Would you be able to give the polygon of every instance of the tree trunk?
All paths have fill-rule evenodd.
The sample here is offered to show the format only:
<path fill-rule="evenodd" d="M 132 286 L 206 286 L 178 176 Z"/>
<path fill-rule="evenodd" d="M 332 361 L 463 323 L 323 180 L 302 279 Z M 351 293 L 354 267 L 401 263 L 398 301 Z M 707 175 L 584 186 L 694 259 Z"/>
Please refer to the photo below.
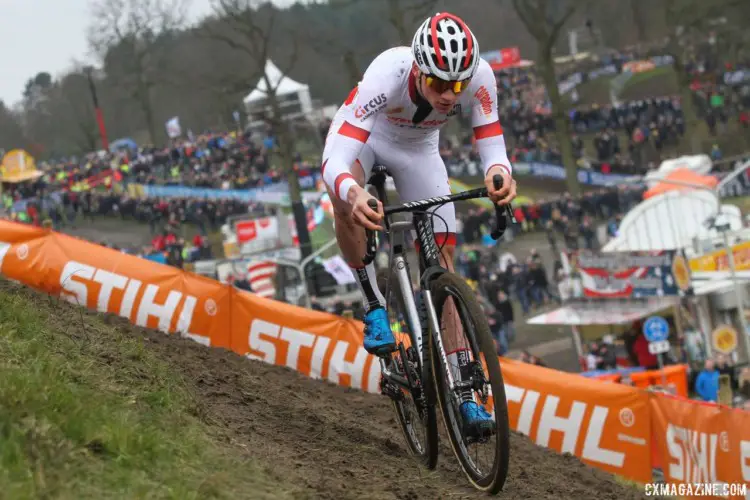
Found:
<path fill-rule="evenodd" d="M 353 50 L 347 49 L 344 54 L 343 57 L 344 66 L 350 81 L 350 86 L 353 88 L 357 86 L 361 78 L 362 74 L 357 64 L 355 56 Z"/>
<path fill-rule="evenodd" d="M 156 129 L 154 113 L 150 97 L 150 89 L 146 88 L 144 101 L 142 103 L 143 109 L 145 116 L 147 124 L 151 144 L 156 145 L 156 141 L 157 133 Z"/>
<path fill-rule="evenodd" d="M 273 92 L 268 92 L 268 98 L 273 115 L 272 120 L 272 127 L 279 145 L 279 151 L 282 163 L 282 167 L 288 182 L 289 196 L 296 226 L 302 259 L 312 254 L 312 246 L 307 224 L 307 217 L 303 202 L 297 173 L 294 167 L 294 149 L 291 134 L 286 123 L 283 119 L 280 107 Z M 268 88 L 273 88 L 270 82 L 266 81 Z"/>
<path fill-rule="evenodd" d="M 641 43 L 645 42 L 647 39 L 647 31 L 643 14 L 641 7 L 642 7 L 641 2 L 644 0 L 630 0 L 630 4 L 633 20 L 637 30 L 638 42 Z"/>
<path fill-rule="evenodd" d="M 96 128 L 92 128 L 86 125 L 89 124 L 79 123 L 83 137 L 83 141 L 75 141 L 77 147 L 81 148 L 84 151 L 96 151 L 99 147 L 99 137 Z"/>
<path fill-rule="evenodd" d="M 570 123 L 566 113 L 567 109 L 561 97 L 556 78 L 551 48 L 545 49 L 544 44 L 540 44 L 539 59 L 539 66 L 551 105 L 551 110 L 555 125 L 556 136 L 558 141 L 563 163 L 566 173 L 566 183 L 568 191 L 572 196 L 580 195 L 580 187 L 577 174 L 577 167 L 570 138 Z"/>
<path fill-rule="evenodd" d="M 156 129 L 154 123 L 154 115 L 150 97 L 150 87 L 139 77 L 135 94 L 135 96 L 140 106 L 144 119 L 149 138 L 150 145 L 156 145 Z"/>
<path fill-rule="evenodd" d="M 404 14 L 400 4 L 400 0 L 388 0 L 389 18 L 391 23 L 396 30 L 399 40 L 400 45 L 410 45 L 410 36 L 404 24 Z"/>
<path fill-rule="evenodd" d="M 674 41 L 670 51 L 673 58 L 673 67 L 676 74 L 676 78 L 681 99 L 681 104 L 685 125 L 685 135 L 692 153 L 699 154 L 702 152 L 702 147 L 700 133 L 700 121 L 697 115 L 693 98 L 693 94 L 690 88 L 690 80 L 681 57 L 681 52 L 679 48 L 674 46 L 678 42 Z"/>

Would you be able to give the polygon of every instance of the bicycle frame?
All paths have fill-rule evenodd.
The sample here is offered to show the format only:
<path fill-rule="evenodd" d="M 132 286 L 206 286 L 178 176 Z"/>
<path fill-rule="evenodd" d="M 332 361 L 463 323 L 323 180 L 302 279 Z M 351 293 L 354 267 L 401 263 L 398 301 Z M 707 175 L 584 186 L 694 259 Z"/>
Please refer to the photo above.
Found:
<path fill-rule="evenodd" d="M 485 188 L 479 188 L 454 195 L 438 197 L 406 203 L 400 206 L 384 208 L 384 227 L 391 241 L 390 264 L 392 272 L 398 279 L 402 302 L 409 326 L 410 339 L 418 354 L 420 374 L 428 363 L 429 341 L 433 341 L 444 365 L 448 366 L 447 354 L 440 332 L 440 322 L 436 315 L 430 290 L 430 283 L 448 270 L 440 264 L 440 251 L 436 242 L 430 214 L 425 211 L 429 208 L 455 201 L 484 197 L 488 194 Z M 420 292 L 422 296 L 421 307 L 417 308 L 414 297 L 414 292 L 404 256 L 404 246 L 403 233 L 409 225 L 413 226 L 420 245 Z M 385 378 L 410 391 L 413 389 L 408 380 L 392 372 L 389 368 L 390 360 L 381 358 L 381 372 Z M 374 187 L 381 202 L 385 204 L 387 200 L 385 189 L 385 169 L 377 169 L 369 183 Z M 510 205 L 505 209 L 497 209 L 498 228 L 493 233 L 493 238 L 498 238 L 505 229 L 506 213 L 515 222 Z M 389 216 L 394 213 L 411 212 L 413 217 L 412 224 L 405 222 L 391 223 Z M 374 233 L 368 233 L 368 254 L 374 258 L 375 248 Z M 446 370 L 450 390 L 455 390 L 456 383 L 450 370 Z"/>
<path fill-rule="evenodd" d="M 411 344 L 419 355 L 419 370 L 421 374 L 425 360 L 423 352 L 423 345 L 424 331 L 418 309 L 415 302 L 411 278 L 407 270 L 407 264 L 404 255 L 404 246 L 403 227 L 406 223 L 397 223 L 391 224 L 389 221 L 391 247 L 389 263 L 393 275 L 397 278 L 401 295 L 400 299 L 405 309 L 403 312 L 409 325 L 409 333 Z M 413 388 L 408 380 L 394 373 L 389 369 L 390 358 L 386 363 L 386 359 L 380 358 L 381 370 L 384 377 L 404 388 L 411 391 Z M 390 290 L 386 290 L 387 297 Z M 389 281 L 388 287 L 392 286 Z"/>
<path fill-rule="evenodd" d="M 489 381 L 481 371 L 478 380 L 473 372 L 481 354 L 480 342 L 486 356 L 492 347 L 490 329 L 482 317 L 482 312 L 462 278 L 449 272 L 450 264 L 441 265 L 441 251 L 435 239 L 431 213 L 426 210 L 450 202 L 487 196 L 487 189 L 476 190 L 383 208 L 383 227 L 391 245 L 388 280 L 385 292 L 388 306 L 397 306 L 408 326 L 411 345 L 406 349 L 404 339 L 397 340 L 396 353 L 380 357 L 382 393 L 392 398 L 403 431 L 410 448 L 431 470 L 436 466 L 438 445 L 436 410 L 438 400 L 454 451 L 471 483 L 481 490 L 496 493 L 505 482 L 508 462 L 508 426 L 502 378 L 497 360 L 489 368 Z M 488 473 L 477 466 L 468 454 L 466 436 L 458 423 L 456 401 L 460 388 L 479 392 L 485 404 L 487 383 L 492 389 L 499 384 L 497 391 L 504 406 L 499 410 L 495 400 L 495 413 L 502 416 L 496 426 L 504 439 L 499 438 L 495 446 L 497 454 Z M 470 321 L 466 336 L 473 352 L 472 373 L 466 380 L 456 379 L 446 351 L 435 300 L 444 311 L 452 294 L 457 307 L 455 313 L 460 315 L 462 325 L 467 323 L 466 317 L 481 319 L 478 342 L 475 323 Z M 418 292 L 422 298 L 418 307 L 405 253 L 404 232 L 413 228 L 420 246 Z M 496 241 L 503 233 L 509 220 L 515 222 L 510 205 L 504 208 L 496 207 L 496 225 L 491 235 Z M 386 205 L 385 168 L 376 166 L 370 184 L 377 189 L 379 200 Z M 377 250 L 375 233 L 367 230 L 367 251 L 362 262 L 367 266 L 374 260 Z M 412 216 L 412 222 L 391 222 L 390 215 L 408 211 Z M 404 406 L 411 401 L 416 407 L 416 420 L 408 417 Z M 415 436 L 416 427 L 425 429 L 425 439 Z M 492 179 L 497 190 L 503 181 L 499 174 Z M 371 210 L 379 209 L 375 200 L 368 200 Z M 397 296 L 398 304 L 391 304 L 391 291 Z M 472 442 L 483 439 L 484 435 L 472 437 Z M 433 296 L 434 280 L 439 280 L 440 288 L 435 287 Z M 466 344 L 453 341 L 458 346 L 465 349 Z M 398 282 L 398 291 L 392 288 Z"/>

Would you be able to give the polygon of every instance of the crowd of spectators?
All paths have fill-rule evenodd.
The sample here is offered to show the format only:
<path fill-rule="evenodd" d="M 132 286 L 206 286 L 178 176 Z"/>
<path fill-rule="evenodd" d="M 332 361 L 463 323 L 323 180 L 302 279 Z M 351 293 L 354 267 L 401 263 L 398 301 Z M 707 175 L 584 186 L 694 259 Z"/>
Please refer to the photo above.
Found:
<path fill-rule="evenodd" d="M 175 140 L 163 148 L 147 147 L 96 153 L 39 164 L 44 174 L 37 182 L 19 184 L 14 191 L 4 193 L 3 205 L 20 219 L 38 225 L 47 219 L 56 230 L 76 225 L 79 218 L 115 217 L 148 224 L 154 239 L 150 247 L 140 249 L 137 254 L 157 260 L 163 256 L 169 264 L 178 265 L 208 254 L 204 236 L 218 229 L 230 216 L 249 213 L 266 214 L 266 207 L 258 203 L 192 197 L 141 199 L 127 190 L 130 184 L 157 184 L 219 189 L 244 189 L 266 187 L 282 180 L 271 159 L 275 140 L 268 132 L 259 136 L 229 132 Z M 602 172 L 642 173 L 652 164 L 649 153 L 677 143 L 686 129 L 678 97 L 666 96 L 642 101 L 576 107 L 570 113 L 573 151 L 582 167 L 593 167 Z M 535 250 L 521 260 L 482 245 L 492 216 L 488 210 L 474 209 L 459 219 L 459 266 L 476 285 L 489 307 L 491 321 L 505 351 L 513 338 L 513 304 L 518 304 L 523 314 L 552 301 L 561 300 L 553 284 L 560 279 L 556 270 L 549 271 Z M 639 201 L 642 193 L 637 187 L 589 191 L 577 199 L 567 194 L 551 199 L 540 199 L 514 208 L 518 224 L 508 230 L 511 236 L 536 230 L 544 233 L 554 256 L 564 249 L 596 249 L 599 243 L 595 229 L 598 222 L 606 222 L 611 237 L 622 214 Z M 499 112 L 506 131 L 512 161 L 543 161 L 555 164 L 561 163 L 546 93 L 534 68 L 508 70 L 498 73 Z M 734 117 L 748 127 L 746 108 L 750 110 L 750 84 L 731 86 L 701 81 L 693 87 L 700 112 L 712 133 L 721 133 L 728 120 Z M 639 58 L 639 53 L 614 54 L 609 61 L 580 61 L 566 70 L 570 73 L 587 70 L 587 65 L 618 64 Z M 440 149 L 447 163 L 463 154 L 461 146 L 449 145 Z M 696 80 L 717 69 L 704 63 L 690 66 Z M 196 226 L 201 241 L 184 241 L 184 226 Z M 296 167 L 302 175 L 313 170 L 298 156 Z M 468 135 L 463 142 L 470 157 L 477 155 Z M 101 183 L 110 188 L 115 184 L 121 189 L 88 190 Z M 21 210 L 12 210 L 16 203 L 26 200 Z M 340 303 L 334 309 L 348 306 Z"/>
<path fill-rule="evenodd" d="M 177 139 L 164 148 L 145 147 L 139 148 L 125 147 L 113 152 L 94 152 L 79 158 L 72 157 L 50 162 L 40 162 L 38 166 L 43 174 L 38 180 L 8 186 L 3 194 L 3 207 L 23 221 L 40 224 L 45 213 L 53 221 L 53 227 L 58 228 L 69 222 L 76 212 L 86 216 L 102 216 L 115 215 L 150 224 L 154 233 L 160 224 L 175 220 L 192 223 L 204 230 L 210 228 L 214 230 L 225 222 L 227 217 L 241 213 L 263 211 L 261 204 L 197 195 L 193 197 L 147 198 L 131 195 L 127 187 L 134 184 L 176 186 L 213 189 L 236 189 L 265 188 L 281 181 L 279 170 L 270 165 L 269 158 L 275 141 L 268 133 L 263 137 L 253 137 L 250 133 L 240 134 L 231 132 L 219 134 L 209 133 L 190 139 Z M 313 169 L 298 156 L 295 164 L 300 176 L 310 175 Z M 114 184 L 118 189 L 111 189 Z"/>
<path fill-rule="evenodd" d="M 642 100 L 574 105 L 568 116 L 573 134 L 570 139 L 580 168 L 590 168 L 603 173 L 643 174 L 660 163 L 666 154 L 671 154 L 684 136 L 686 125 L 679 96 L 664 94 Z M 555 127 L 545 89 L 533 66 L 503 70 L 497 74 L 500 118 L 503 124 L 512 161 L 534 161 L 561 164 L 561 156 L 554 132 Z M 688 63 L 688 69 L 692 82 L 694 103 L 700 119 L 705 122 L 711 136 L 717 137 L 727 131 L 730 121 L 736 121 L 740 128 L 750 129 L 750 79 L 725 83 L 724 78 L 727 73 L 750 68 L 750 62 L 724 66 L 716 65 L 714 53 L 705 52 Z M 570 63 L 567 68 L 561 67 L 563 75 L 558 79 L 563 82 L 568 74 L 583 73 L 612 65 L 620 69 L 626 62 L 645 58 L 645 52 L 628 51 L 605 56 L 601 61 L 589 59 Z M 460 144 L 443 141 L 442 150 L 446 158 L 454 161 L 463 154 L 473 160 L 477 155 L 470 134 L 466 134 Z M 712 154 L 716 160 L 722 158 L 718 144 Z"/>
<path fill-rule="evenodd" d="M 149 245 L 144 245 L 139 248 L 131 247 L 123 247 L 103 241 L 96 242 L 104 247 L 141 258 L 181 269 L 185 269 L 185 264 L 191 263 L 201 260 L 213 258 L 212 250 L 207 239 L 198 233 L 191 239 L 187 239 L 181 236 L 175 231 L 171 229 L 166 229 L 154 237 Z"/>
<path fill-rule="evenodd" d="M 552 261 L 544 261 L 539 248 L 531 248 L 525 257 L 507 251 L 505 245 L 491 246 L 485 235 L 489 234 L 493 223 L 492 212 L 484 209 L 472 209 L 464 216 L 458 219 L 458 241 L 457 268 L 476 288 L 483 302 L 498 343 L 498 351 L 501 355 L 507 351 L 515 338 L 514 322 L 518 314 L 525 316 L 550 304 L 561 302 L 560 285 L 566 278 L 559 260 L 560 252 L 584 249 L 597 250 L 601 241 L 595 230 L 603 222 L 607 230 L 606 238 L 615 236 L 622 215 L 642 200 L 644 188 L 640 186 L 621 186 L 614 188 L 605 188 L 574 197 L 567 193 L 553 199 L 543 199 L 515 208 L 516 225 L 509 228 L 512 239 L 514 233 L 538 231 L 545 233 Z"/>

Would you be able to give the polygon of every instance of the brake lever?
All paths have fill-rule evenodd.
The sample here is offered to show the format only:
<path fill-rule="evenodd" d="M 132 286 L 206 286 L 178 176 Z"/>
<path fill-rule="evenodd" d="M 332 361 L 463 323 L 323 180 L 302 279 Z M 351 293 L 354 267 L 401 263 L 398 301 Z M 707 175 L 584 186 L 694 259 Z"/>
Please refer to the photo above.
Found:
<path fill-rule="evenodd" d="M 493 203 L 495 208 L 496 222 L 496 226 L 490 235 L 493 240 L 498 240 L 503 235 L 507 228 L 509 218 L 514 225 L 516 222 L 513 212 L 512 206 L 509 202 L 506 206 L 501 207 Z M 493 184 L 495 189 L 501 189 L 503 182 L 502 176 L 498 174 L 493 176 Z"/>
<path fill-rule="evenodd" d="M 365 229 L 366 233 L 366 253 L 362 260 L 364 265 L 366 266 L 374 261 L 377 249 L 375 238 L 375 231 L 367 229 Z M 375 211 L 377 211 L 378 207 L 377 199 L 371 198 L 368 202 L 368 206 Z"/>

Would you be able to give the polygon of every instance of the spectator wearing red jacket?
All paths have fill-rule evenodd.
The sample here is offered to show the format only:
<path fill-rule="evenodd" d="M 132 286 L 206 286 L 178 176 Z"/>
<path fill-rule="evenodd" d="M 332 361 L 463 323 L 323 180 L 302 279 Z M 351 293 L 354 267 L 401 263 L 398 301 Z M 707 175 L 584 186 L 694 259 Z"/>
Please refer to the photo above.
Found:
<path fill-rule="evenodd" d="M 658 369 L 658 360 L 656 355 L 650 353 L 648 347 L 648 342 L 644 335 L 641 332 L 637 337 L 633 346 L 633 350 L 637 358 L 639 366 L 643 367 L 648 370 L 654 369 Z"/>

